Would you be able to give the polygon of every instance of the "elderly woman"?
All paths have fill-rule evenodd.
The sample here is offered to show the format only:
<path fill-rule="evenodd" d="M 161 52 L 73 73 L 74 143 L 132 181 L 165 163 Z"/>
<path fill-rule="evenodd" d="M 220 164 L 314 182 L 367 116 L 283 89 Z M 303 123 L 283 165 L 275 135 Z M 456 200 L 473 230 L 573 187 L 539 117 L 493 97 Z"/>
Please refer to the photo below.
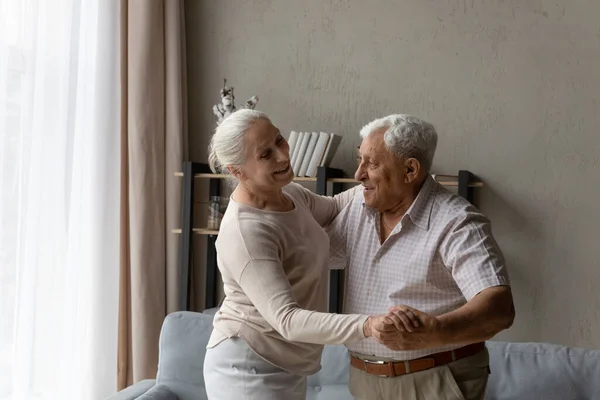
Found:
<path fill-rule="evenodd" d="M 214 328 L 208 346 L 204 367 L 206 389 L 210 399 L 304 399 L 306 395 L 306 376 L 316 373 L 320 367 L 320 358 L 324 344 L 344 344 L 370 337 L 372 328 L 381 330 L 412 329 L 396 315 L 371 317 L 364 315 L 342 315 L 325 313 L 327 301 L 329 239 L 324 229 L 353 197 L 357 187 L 333 197 L 320 196 L 292 182 L 293 175 L 287 141 L 264 113 L 252 110 L 240 110 L 226 118 L 217 128 L 210 145 L 209 163 L 214 172 L 228 173 L 238 181 L 222 221 L 216 246 L 219 266 L 224 285 L 225 299 L 214 320 Z"/>

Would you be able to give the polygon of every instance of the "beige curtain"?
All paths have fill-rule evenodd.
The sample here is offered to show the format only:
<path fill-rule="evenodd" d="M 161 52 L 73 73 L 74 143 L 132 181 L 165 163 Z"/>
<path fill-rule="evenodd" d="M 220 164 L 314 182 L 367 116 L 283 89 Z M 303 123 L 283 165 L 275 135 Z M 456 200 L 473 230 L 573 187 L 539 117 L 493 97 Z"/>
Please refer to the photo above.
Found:
<path fill-rule="evenodd" d="M 180 225 L 180 184 L 173 173 L 181 169 L 182 160 L 187 157 L 187 128 L 184 15 L 184 0 L 121 0 L 121 67 L 122 87 L 121 147 L 121 247 L 118 370 L 118 390 L 144 379 L 156 377 L 158 358 L 158 339 L 163 319 L 168 313 L 182 309 L 178 295 L 178 237 L 169 232 Z"/>

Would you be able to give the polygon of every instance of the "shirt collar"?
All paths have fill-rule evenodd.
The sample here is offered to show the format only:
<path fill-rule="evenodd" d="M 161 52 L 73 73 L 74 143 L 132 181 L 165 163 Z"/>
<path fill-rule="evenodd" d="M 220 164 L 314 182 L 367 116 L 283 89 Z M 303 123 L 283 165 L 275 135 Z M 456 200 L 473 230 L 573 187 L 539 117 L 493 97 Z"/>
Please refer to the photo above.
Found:
<path fill-rule="evenodd" d="M 430 176 L 428 176 L 422 186 L 415 200 L 406 213 L 414 224 L 425 230 L 429 230 L 431 212 L 436 194 L 436 181 Z"/>
<path fill-rule="evenodd" d="M 414 224 L 424 230 L 429 230 L 431 212 L 436 194 L 436 181 L 430 176 L 428 176 L 422 186 L 416 198 L 407 211 L 404 218 L 408 216 Z M 378 211 L 367 206 L 364 202 L 364 196 L 362 199 L 362 205 L 371 219 L 378 217 L 379 215 Z"/>

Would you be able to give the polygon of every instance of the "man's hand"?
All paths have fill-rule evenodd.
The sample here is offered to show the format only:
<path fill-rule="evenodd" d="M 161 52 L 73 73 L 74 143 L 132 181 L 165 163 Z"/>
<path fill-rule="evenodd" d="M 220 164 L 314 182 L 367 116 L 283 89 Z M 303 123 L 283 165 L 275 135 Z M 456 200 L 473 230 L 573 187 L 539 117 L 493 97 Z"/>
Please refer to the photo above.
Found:
<path fill-rule="evenodd" d="M 503 285 L 484 289 L 459 309 L 437 316 L 430 315 L 405 305 L 391 307 L 388 317 L 395 315 L 397 319 L 404 321 L 405 317 L 409 318 L 413 314 L 420 326 L 411 332 L 398 330 L 374 329 L 370 336 L 392 350 L 413 350 L 437 347 L 449 344 L 465 345 L 491 339 L 496 334 L 512 325 L 515 315 L 515 310 L 510 287 Z"/>
<path fill-rule="evenodd" d="M 389 313 L 386 317 L 391 320 L 398 321 L 402 321 L 402 326 L 406 328 L 406 324 L 411 325 L 411 330 L 405 329 L 391 329 L 389 324 L 373 324 L 371 327 L 371 336 L 380 343 L 393 350 L 414 350 L 435 347 L 442 345 L 441 330 L 439 320 L 435 317 L 410 307 L 401 304 L 400 306 L 390 307 Z"/>
<path fill-rule="evenodd" d="M 369 317 L 363 326 L 363 330 L 366 337 L 370 337 L 374 335 L 375 332 L 412 332 L 419 328 L 420 324 L 414 313 L 410 312 L 392 313 L 391 311 L 388 315 L 373 316 Z"/>

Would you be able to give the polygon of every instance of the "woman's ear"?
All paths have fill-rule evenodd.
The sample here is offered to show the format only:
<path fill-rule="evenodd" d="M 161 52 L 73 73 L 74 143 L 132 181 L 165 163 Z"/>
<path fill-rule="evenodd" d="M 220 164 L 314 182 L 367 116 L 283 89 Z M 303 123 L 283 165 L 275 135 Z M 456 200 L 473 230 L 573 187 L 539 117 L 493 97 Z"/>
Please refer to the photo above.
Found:
<path fill-rule="evenodd" d="M 230 166 L 232 165 L 226 166 L 227 171 L 228 169 L 229 174 L 235 177 L 236 179 L 241 180 L 243 174 L 240 168 L 236 166 Z"/>

